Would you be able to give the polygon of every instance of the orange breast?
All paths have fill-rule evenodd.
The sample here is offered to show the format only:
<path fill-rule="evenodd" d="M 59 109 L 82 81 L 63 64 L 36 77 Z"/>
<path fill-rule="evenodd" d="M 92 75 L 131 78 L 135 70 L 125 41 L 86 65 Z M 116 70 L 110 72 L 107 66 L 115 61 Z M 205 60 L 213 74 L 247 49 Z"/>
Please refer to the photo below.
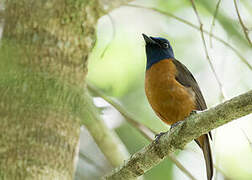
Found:
<path fill-rule="evenodd" d="M 162 120 L 166 123 L 170 125 L 182 120 L 188 116 L 191 111 L 195 109 L 195 103 L 194 96 L 190 95 L 190 90 L 183 86 L 178 82 L 176 81 L 175 77 L 177 72 L 176 67 L 173 63 L 171 59 L 166 59 L 154 64 L 146 71 L 145 80 L 145 91 L 149 102 L 155 112 L 159 117 Z"/>

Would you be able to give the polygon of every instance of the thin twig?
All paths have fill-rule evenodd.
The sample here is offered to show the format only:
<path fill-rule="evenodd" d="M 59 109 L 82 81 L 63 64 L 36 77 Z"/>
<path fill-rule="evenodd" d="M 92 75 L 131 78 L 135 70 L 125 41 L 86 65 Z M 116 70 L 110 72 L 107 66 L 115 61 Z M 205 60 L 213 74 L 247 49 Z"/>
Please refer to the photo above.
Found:
<path fill-rule="evenodd" d="M 111 15 L 109 14 L 106 15 L 109 17 L 112 27 L 112 34 L 111 38 L 109 42 L 106 46 L 101 54 L 100 58 L 103 58 L 105 53 L 108 49 L 115 37 L 116 33 L 115 23 Z"/>
<path fill-rule="evenodd" d="M 215 25 L 215 21 L 217 16 L 219 7 L 221 0 L 218 0 L 217 5 L 216 3 L 216 8 L 214 14 L 214 15 L 211 26 L 210 31 L 209 40 L 211 49 L 213 46 L 212 41 L 212 37 L 213 29 Z"/>
<path fill-rule="evenodd" d="M 101 91 L 98 89 L 93 85 L 89 82 L 87 82 L 87 87 L 93 94 L 98 96 L 102 98 L 109 103 L 123 115 L 127 121 L 127 122 L 140 131 L 139 131 L 145 138 L 153 140 L 154 134 L 156 134 L 153 130 L 147 127 L 135 120 L 135 119 L 132 114 L 131 114 L 124 109 L 120 104 L 111 98 L 107 96 Z"/>
<path fill-rule="evenodd" d="M 249 144 L 252 151 L 252 142 L 249 138 L 246 133 L 243 129 L 241 129 Z"/>
<path fill-rule="evenodd" d="M 215 170 L 216 168 L 216 172 L 219 172 L 224 178 L 224 180 L 230 180 L 233 178 L 229 176 L 231 175 L 228 175 L 219 167 L 215 164 L 214 165 Z M 217 175 L 215 176 L 216 178 L 217 180 Z"/>
<path fill-rule="evenodd" d="M 213 72 L 219 86 L 220 92 L 220 100 L 221 102 L 225 98 L 223 90 L 223 86 L 221 82 L 213 65 L 211 60 L 210 59 L 207 48 L 205 39 L 204 37 L 203 26 L 202 22 L 198 13 L 195 5 L 194 0 L 190 0 L 192 4 L 193 9 L 197 17 L 199 25 L 200 25 L 200 28 L 201 36 L 204 48 L 206 57 L 212 70 L 212 72 Z"/>
<path fill-rule="evenodd" d="M 128 112 L 117 102 L 107 96 L 102 92 L 90 83 L 88 81 L 87 86 L 87 88 L 94 94 L 102 98 L 108 102 L 109 103 L 122 114 L 128 123 L 132 125 L 137 131 L 143 135 L 146 139 L 150 141 L 150 142 L 154 140 L 154 135 L 158 133 L 155 132 L 151 129 L 135 120 L 132 115 Z M 173 163 L 185 174 L 192 180 L 196 180 L 196 178 L 179 162 L 173 154 L 169 154 L 168 156 Z"/>
<path fill-rule="evenodd" d="M 184 173 L 192 180 L 196 180 L 196 178 L 182 165 L 177 159 L 174 155 L 175 154 L 169 154 L 168 157 L 180 170 Z"/>
<path fill-rule="evenodd" d="M 238 9 L 237 2 L 238 1 L 234 0 L 234 3 L 236 11 L 239 21 L 241 25 L 246 38 L 248 41 L 251 46 L 252 44 L 248 34 L 248 29 L 244 24 L 241 17 Z"/>
<path fill-rule="evenodd" d="M 196 25 L 182 18 L 176 16 L 168 12 L 163 11 L 156 8 L 150 7 L 141 6 L 137 5 L 130 4 L 126 5 L 124 5 L 129 7 L 140 8 L 147 9 L 153 11 L 154 11 L 163 15 L 168 16 L 177 20 L 178 21 L 183 23 L 195 29 L 200 30 L 200 28 Z M 212 33 L 212 37 L 218 41 L 222 43 L 227 47 L 231 49 L 241 60 L 250 70 L 252 70 L 252 66 L 240 52 L 234 47 L 232 45 L 221 38 L 213 34 Z M 209 35 L 210 35 L 210 32 L 206 30 L 203 29 L 203 32 Z"/>
<path fill-rule="evenodd" d="M 201 36 L 203 43 L 206 56 L 207 59 L 214 74 L 220 89 L 221 94 L 220 99 L 220 101 L 225 100 L 225 98 L 223 90 L 223 86 L 218 77 L 217 72 L 216 72 L 214 67 L 210 59 L 207 48 L 206 43 L 204 36 L 204 34 L 203 25 L 199 15 L 197 11 L 196 6 L 194 2 L 194 0 L 190 0 L 192 4 L 193 9 L 197 17 L 198 21 L 198 22 L 200 25 L 199 29 L 201 33 Z M 217 16 L 218 11 L 221 0 L 219 0 L 217 3 L 212 23 L 210 30 L 209 39 L 210 43 L 210 47 L 212 47 L 212 40 L 213 32 L 213 28 L 215 24 L 215 20 Z M 215 165 L 214 165 L 215 167 L 217 166 Z"/>
<path fill-rule="evenodd" d="M 216 180 L 217 178 L 217 173 L 220 173 L 224 178 L 225 179 L 230 179 L 229 175 L 228 175 L 218 166 L 219 162 L 218 164 L 218 160 L 217 158 L 214 164 L 213 162 L 214 169 L 215 167 L 216 173 L 214 179 Z M 199 158 L 200 158 L 199 153 L 196 152 L 191 149 L 186 149 L 189 151 L 197 155 L 198 157 Z"/>

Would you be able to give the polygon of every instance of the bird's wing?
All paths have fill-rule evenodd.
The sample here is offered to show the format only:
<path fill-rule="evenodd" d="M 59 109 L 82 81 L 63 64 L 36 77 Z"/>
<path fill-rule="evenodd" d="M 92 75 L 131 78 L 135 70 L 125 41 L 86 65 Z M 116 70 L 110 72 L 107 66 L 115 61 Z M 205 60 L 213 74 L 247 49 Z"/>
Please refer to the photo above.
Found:
<path fill-rule="evenodd" d="M 178 60 L 174 59 L 173 58 L 173 63 L 174 63 L 177 69 L 177 73 L 176 77 L 175 77 L 178 82 L 184 86 L 192 89 L 195 94 L 196 104 L 196 110 L 202 110 L 207 109 L 206 103 L 199 87 L 195 79 L 191 73 L 186 67 L 186 66 L 179 62 Z"/>
<path fill-rule="evenodd" d="M 197 110 L 202 110 L 207 109 L 207 107 L 205 101 L 198 85 L 195 79 L 189 70 L 183 64 L 178 61 L 174 59 L 173 58 L 173 63 L 175 64 L 177 71 L 176 80 L 181 84 L 186 87 L 191 88 L 195 94 L 196 102 L 196 106 Z M 213 167 L 212 158 L 209 140 L 207 134 L 203 135 L 199 138 L 194 140 L 198 143 L 197 144 L 202 148 L 204 155 L 204 156 L 206 162 L 207 174 L 209 180 L 212 179 L 213 173 Z M 208 134 L 212 140 L 212 136 L 210 131 Z M 201 143 L 200 139 L 203 138 Z"/>
<path fill-rule="evenodd" d="M 175 65 L 177 70 L 177 74 L 176 77 L 175 77 L 178 82 L 184 86 L 191 88 L 195 94 L 196 102 L 196 109 L 201 111 L 207 109 L 207 106 L 203 96 L 199 87 L 195 79 L 192 74 L 186 67 L 186 66 L 179 62 L 178 60 L 174 59 L 173 58 L 173 62 Z M 212 140 L 212 135 L 210 131 L 209 134 L 209 135 Z"/>

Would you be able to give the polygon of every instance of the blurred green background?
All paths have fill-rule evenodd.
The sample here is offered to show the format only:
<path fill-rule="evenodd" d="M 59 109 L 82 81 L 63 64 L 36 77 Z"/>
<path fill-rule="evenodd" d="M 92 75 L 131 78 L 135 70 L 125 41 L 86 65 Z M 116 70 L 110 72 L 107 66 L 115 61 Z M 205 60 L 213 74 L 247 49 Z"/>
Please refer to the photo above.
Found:
<path fill-rule="evenodd" d="M 108 15 L 101 18 L 97 28 L 97 39 L 95 47 L 89 58 L 89 64 L 88 81 L 121 103 L 126 110 L 134 115 L 137 120 L 143 124 L 158 132 L 170 129 L 157 118 L 147 102 L 144 91 L 144 78 L 146 59 L 142 33 L 153 36 L 161 36 L 169 39 L 174 50 L 175 57 L 188 67 L 198 81 L 208 106 L 211 107 L 221 102 L 219 87 L 207 60 L 205 55 L 201 36 L 199 31 L 169 16 L 163 15 L 150 9 L 133 7 L 125 5 L 115 10 Z M 252 140 L 252 117 L 251 115 L 225 125 L 213 131 L 212 149 L 215 163 L 218 168 L 215 178 L 219 180 L 224 179 L 247 180 L 252 179 L 252 146 L 248 140 Z M 233 51 L 222 43 L 212 38 L 213 47 L 210 47 L 209 35 L 205 34 L 209 54 L 222 85 L 226 100 L 252 89 L 252 71 Z M 252 66 L 252 50 L 245 37 L 237 17 L 233 1 L 227 0 L 222 0 L 219 9 L 213 33 L 224 40 L 230 45 L 236 48 L 247 61 Z M 103 117 L 109 127 L 114 128 L 128 150 L 132 154 L 148 144 L 147 140 L 131 127 L 115 109 L 100 98 L 95 98 L 96 105 L 102 109 Z M 170 13 L 198 26 L 198 22 L 189 0 L 143 0 L 132 3 L 139 6 L 156 8 L 164 12 Z M 205 168 L 202 153 L 193 141 L 183 151 L 177 152 L 177 157 L 184 166 L 198 179 L 206 179 Z M 189 178 L 174 166 L 170 160 L 167 159 L 144 175 L 145 180 L 184 180 Z M 209 32 L 217 2 L 217 1 L 197 0 L 195 2 L 205 29 Z M 252 0 L 239 0 L 238 6 L 245 25 L 252 30 Z M 87 168 L 87 164 L 82 164 L 82 168 Z M 252 31 L 248 33 L 252 40 Z M 85 175 L 79 172 L 80 177 Z M 78 167 L 81 172 L 80 162 Z M 92 154 L 88 155 L 92 160 Z M 101 163 L 100 166 L 107 166 Z"/>

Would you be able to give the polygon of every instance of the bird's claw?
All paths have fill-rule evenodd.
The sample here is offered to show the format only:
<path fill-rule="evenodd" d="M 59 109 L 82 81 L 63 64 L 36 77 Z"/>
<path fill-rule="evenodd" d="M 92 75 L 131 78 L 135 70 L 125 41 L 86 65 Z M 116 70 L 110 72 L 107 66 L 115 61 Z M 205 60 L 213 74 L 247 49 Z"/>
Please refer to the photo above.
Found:
<path fill-rule="evenodd" d="M 197 114 L 197 113 L 201 111 L 194 110 L 192 111 L 191 112 L 189 116 Z"/>
<path fill-rule="evenodd" d="M 161 136 L 165 134 L 167 132 L 160 132 L 160 133 L 155 135 L 155 142 L 158 142 Z"/>

